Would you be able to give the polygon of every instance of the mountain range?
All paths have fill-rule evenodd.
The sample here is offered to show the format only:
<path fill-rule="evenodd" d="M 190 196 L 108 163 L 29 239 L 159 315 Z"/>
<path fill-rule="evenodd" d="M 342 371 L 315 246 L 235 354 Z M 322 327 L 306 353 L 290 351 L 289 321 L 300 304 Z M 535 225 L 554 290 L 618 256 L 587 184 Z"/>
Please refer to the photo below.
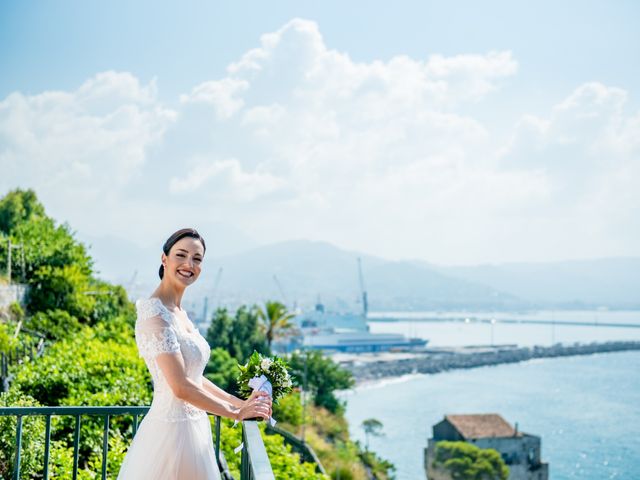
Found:
<path fill-rule="evenodd" d="M 441 266 L 417 260 L 389 260 L 339 248 L 327 242 L 292 240 L 252 248 L 229 255 L 206 258 L 200 280 L 189 290 L 188 300 L 199 305 L 206 296 L 212 306 L 222 304 L 232 306 L 271 299 L 307 308 L 319 301 L 329 309 L 343 311 L 361 311 L 363 306 L 357 261 L 360 257 L 365 289 L 368 295 L 370 311 L 396 311 L 419 310 L 555 308 L 640 308 L 640 258 L 635 257 L 541 263 L 513 263 L 471 266 Z M 125 284 L 133 297 L 149 295 L 155 287 L 160 254 L 127 244 L 124 239 L 90 239 L 97 268 L 106 279 Z M 134 277 L 133 271 L 141 273 Z"/>

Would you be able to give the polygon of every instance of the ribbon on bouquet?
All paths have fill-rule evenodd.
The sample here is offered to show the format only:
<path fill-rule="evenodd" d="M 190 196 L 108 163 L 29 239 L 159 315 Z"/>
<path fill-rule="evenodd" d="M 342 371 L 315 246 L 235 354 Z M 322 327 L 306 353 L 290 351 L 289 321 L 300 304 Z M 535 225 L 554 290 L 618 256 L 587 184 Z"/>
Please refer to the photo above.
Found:
<path fill-rule="evenodd" d="M 255 391 L 262 391 L 268 393 L 271 398 L 273 390 L 272 385 L 268 379 L 264 374 L 259 377 L 255 377 L 249 380 L 248 385 Z M 234 453 L 238 454 L 237 453 L 241 451 L 243 447 L 243 442 L 239 446 L 234 449 Z M 270 417 L 269 422 L 272 427 L 276 425 L 277 421 L 272 417 Z M 233 426 L 235 428 L 238 423 L 236 419 Z"/>

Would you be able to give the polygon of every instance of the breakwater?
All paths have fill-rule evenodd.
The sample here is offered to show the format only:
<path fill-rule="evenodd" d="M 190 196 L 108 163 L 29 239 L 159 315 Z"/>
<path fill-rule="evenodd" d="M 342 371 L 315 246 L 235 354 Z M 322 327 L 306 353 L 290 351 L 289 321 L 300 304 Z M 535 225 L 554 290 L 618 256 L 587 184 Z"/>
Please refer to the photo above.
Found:
<path fill-rule="evenodd" d="M 357 383 L 379 379 L 417 373 L 424 374 L 432 374 L 455 369 L 465 369 L 519 362 L 540 358 L 547 358 L 640 350 L 640 341 L 613 341 L 609 342 L 570 345 L 558 344 L 550 346 L 519 347 L 515 346 L 473 347 L 446 349 L 434 349 L 418 354 L 397 354 L 389 353 L 379 356 L 354 356 L 339 360 L 342 365 L 352 373 Z"/>

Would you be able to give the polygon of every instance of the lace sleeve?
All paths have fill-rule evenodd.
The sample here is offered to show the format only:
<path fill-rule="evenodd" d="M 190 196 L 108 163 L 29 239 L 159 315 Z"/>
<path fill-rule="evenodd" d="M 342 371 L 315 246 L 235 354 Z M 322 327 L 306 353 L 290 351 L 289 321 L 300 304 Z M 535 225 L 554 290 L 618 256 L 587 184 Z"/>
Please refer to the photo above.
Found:
<path fill-rule="evenodd" d="M 155 302 L 145 300 L 136 302 L 138 317 L 135 330 L 136 340 L 140 356 L 144 358 L 153 359 L 159 354 L 164 353 L 180 352 L 180 346 L 174 329 L 164 317 L 161 307 Z"/>

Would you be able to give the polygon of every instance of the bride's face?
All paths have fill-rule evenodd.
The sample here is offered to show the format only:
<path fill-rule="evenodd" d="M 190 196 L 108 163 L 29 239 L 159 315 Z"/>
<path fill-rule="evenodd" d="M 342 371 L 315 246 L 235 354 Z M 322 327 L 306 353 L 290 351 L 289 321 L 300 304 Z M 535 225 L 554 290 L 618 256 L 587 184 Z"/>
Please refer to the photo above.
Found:
<path fill-rule="evenodd" d="M 200 274 L 201 270 L 201 265 L 204 255 L 204 249 L 202 243 L 196 238 L 186 237 L 181 239 L 173 245 L 168 255 L 162 254 L 162 261 L 165 266 L 164 277 L 171 282 L 175 282 L 185 287 L 194 283 Z"/>

